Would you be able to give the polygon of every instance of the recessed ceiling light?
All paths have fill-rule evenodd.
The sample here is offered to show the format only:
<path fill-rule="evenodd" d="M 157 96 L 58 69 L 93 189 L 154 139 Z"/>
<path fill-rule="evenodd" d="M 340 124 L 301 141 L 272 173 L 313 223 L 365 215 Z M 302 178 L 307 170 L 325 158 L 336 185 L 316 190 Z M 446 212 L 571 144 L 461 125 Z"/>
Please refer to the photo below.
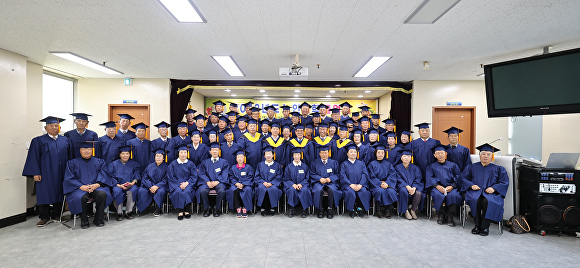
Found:
<path fill-rule="evenodd" d="M 261 93 L 264 93 L 265 91 L 266 90 L 262 89 L 258 91 Z"/>
<path fill-rule="evenodd" d="M 330 94 L 337 92 L 334 90 L 330 90 L 329 93 L 332 93 Z"/>
<path fill-rule="evenodd" d="M 161 4 L 165 7 L 178 22 L 205 22 L 205 21 L 192 3 L 188 0 L 159 0 Z"/>
<path fill-rule="evenodd" d="M 338 87 L 342 86 L 339 84 L 334 85 L 337 87 Z"/>
<path fill-rule="evenodd" d="M 244 75 L 236 64 L 231 57 L 232 56 L 212 56 L 213 59 L 231 76 L 244 76 Z"/>
<path fill-rule="evenodd" d="M 302 91 L 300 90 L 294 90 L 295 93 L 300 93 Z"/>
<path fill-rule="evenodd" d="M 326 99 L 327 98 L 333 97 L 330 95 L 326 95 Z"/>
<path fill-rule="evenodd" d="M 91 60 L 84 58 L 73 53 L 67 52 L 48 52 L 51 53 L 51 54 L 65 59 L 85 66 L 105 73 L 110 74 L 123 74 L 123 73 L 95 62 Z"/>
<path fill-rule="evenodd" d="M 366 90 L 365 93 L 371 93 L 371 91 L 370 90 Z"/>
<path fill-rule="evenodd" d="M 424 0 L 417 8 L 404 22 L 406 24 L 433 24 L 457 4 L 461 0 Z"/>
<path fill-rule="evenodd" d="M 235 94 L 231 94 L 232 97 L 238 96 Z"/>
<path fill-rule="evenodd" d="M 376 70 L 388 60 L 392 57 L 373 57 L 353 76 L 356 77 L 367 77 L 371 74 Z"/>
<path fill-rule="evenodd" d="M 295 94 L 294 97 L 299 97 L 299 95 L 297 94 Z"/>
<path fill-rule="evenodd" d="M 356 97 L 361 98 L 363 97 L 363 95 L 359 95 Z"/>
<path fill-rule="evenodd" d="M 268 94 L 265 94 L 262 96 L 267 97 L 268 97 Z"/>
<path fill-rule="evenodd" d="M 225 92 L 231 92 L 231 90 L 229 89 L 225 89 Z"/>

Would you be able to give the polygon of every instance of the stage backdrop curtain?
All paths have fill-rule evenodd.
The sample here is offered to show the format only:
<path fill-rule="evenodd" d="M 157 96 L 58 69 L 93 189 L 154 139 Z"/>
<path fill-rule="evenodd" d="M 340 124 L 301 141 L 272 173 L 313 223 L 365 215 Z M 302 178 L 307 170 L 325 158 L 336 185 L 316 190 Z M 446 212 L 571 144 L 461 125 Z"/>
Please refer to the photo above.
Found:
<path fill-rule="evenodd" d="M 411 130 L 411 91 L 393 91 L 391 94 L 391 103 L 390 118 L 396 119 L 396 127 L 397 131 L 405 129 Z"/>
<path fill-rule="evenodd" d="M 171 132 L 171 137 L 174 137 L 178 135 L 176 127 L 174 123 L 182 121 L 184 113 L 187 108 L 191 98 L 193 91 L 193 87 L 190 86 L 191 81 L 187 80 L 181 80 L 171 79 L 170 108 Z"/>

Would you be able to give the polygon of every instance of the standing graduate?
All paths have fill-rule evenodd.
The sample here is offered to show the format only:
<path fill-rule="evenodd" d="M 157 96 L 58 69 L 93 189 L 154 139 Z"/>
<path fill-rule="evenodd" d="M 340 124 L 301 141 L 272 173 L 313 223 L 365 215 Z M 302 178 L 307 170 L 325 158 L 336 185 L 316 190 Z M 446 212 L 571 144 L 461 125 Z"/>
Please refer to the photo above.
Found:
<path fill-rule="evenodd" d="M 413 152 L 407 149 L 401 150 L 401 163 L 396 165 L 395 168 L 398 173 L 398 180 L 397 184 L 399 196 L 399 204 L 398 213 L 405 213 L 405 216 L 408 220 L 417 219 L 416 212 L 422 200 L 422 193 L 424 186 L 422 179 L 420 168 L 413 164 Z M 408 208 L 408 203 L 410 198 L 412 198 L 412 205 L 410 211 Z"/>
<path fill-rule="evenodd" d="M 203 142 L 201 143 L 208 145 L 211 143 L 219 142 L 218 133 L 217 129 L 210 129 L 205 132 L 206 136 L 207 134 L 208 139 L 203 139 Z"/>
<path fill-rule="evenodd" d="M 338 127 L 339 139 L 335 141 L 332 143 L 331 152 L 331 158 L 339 163 L 339 165 L 347 159 L 347 150 L 346 146 L 351 143 L 353 142 L 348 138 L 349 134 L 347 126 L 343 124 Z"/>
<path fill-rule="evenodd" d="M 239 113 L 238 108 L 238 104 L 237 104 L 233 102 L 231 102 L 229 106 L 229 110 L 228 113 L 231 112 L 235 112 L 236 114 Z"/>
<path fill-rule="evenodd" d="M 246 154 L 246 159 L 247 163 L 255 170 L 262 157 L 262 138 L 261 134 L 257 132 L 258 121 L 252 118 L 248 120 L 248 132 L 241 136 L 238 141 L 239 144 Z"/>
<path fill-rule="evenodd" d="M 310 116 L 310 110 L 312 106 L 306 102 L 302 102 L 298 107 L 300 109 L 301 113 L 300 120 L 301 121 L 300 123 L 304 125 L 308 124 L 312 124 L 312 116 Z"/>
<path fill-rule="evenodd" d="M 190 108 L 188 108 L 184 113 L 186 118 L 188 133 L 190 133 L 194 130 L 197 129 L 195 117 L 195 114 L 197 111 Z"/>
<path fill-rule="evenodd" d="M 327 124 L 331 122 L 332 120 L 333 119 L 329 116 L 327 116 L 328 112 L 329 106 L 322 103 L 317 106 L 320 116 L 320 123 L 325 123 Z"/>
<path fill-rule="evenodd" d="M 353 122 L 354 126 L 359 128 L 361 127 L 360 120 L 360 112 L 352 112 L 352 114 L 350 115 L 352 115 L 350 119 L 354 121 Z"/>
<path fill-rule="evenodd" d="M 278 123 L 282 126 L 287 125 L 292 125 L 292 120 L 290 116 L 290 111 L 291 107 L 286 105 L 284 105 L 280 107 L 282 110 L 282 117 L 278 119 Z"/>
<path fill-rule="evenodd" d="M 337 161 L 329 158 L 330 152 L 330 146 L 326 145 L 318 147 L 319 157 L 311 162 L 310 170 L 310 174 L 313 196 L 313 204 L 318 210 L 317 218 L 323 218 L 326 212 L 328 220 L 333 218 L 333 207 L 338 207 L 340 199 L 342 198 L 342 193 L 340 190 L 340 183 L 339 179 L 340 173 L 340 166 Z M 324 203 L 323 195 L 326 191 L 328 199 Z"/>
<path fill-rule="evenodd" d="M 411 134 L 415 132 L 408 130 L 400 130 L 400 132 L 397 132 L 399 136 L 400 142 L 401 143 L 397 143 L 397 146 L 400 147 L 401 150 L 406 149 L 411 149 L 411 146 L 410 141 L 412 141 L 412 137 Z"/>
<path fill-rule="evenodd" d="M 372 114 L 370 115 L 371 121 L 371 128 L 378 129 L 376 130 L 380 133 L 378 134 L 381 135 L 387 131 L 382 127 L 380 125 L 380 114 Z"/>
<path fill-rule="evenodd" d="M 436 162 L 427 167 L 426 173 L 428 186 L 432 187 L 431 194 L 433 201 L 433 208 L 437 209 L 438 218 L 437 223 L 441 225 L 446 223 L 453 228 L 455 225 L 453 218 L 457 213 L 457 206 L 461 204 L 462 198 L 458 190 L 458 182 L 460 179 L 461 173 L 458 166 L 454 163 L 447 160 L 447 154 L 444 146 L 438 145 L 433 149 L 434 155 L 438 162 Z"/>
<path fill-rule="evenodd" d="M 141 180 L 141 175 L 139 163 L 131 159 L 131 146 L 126 145 L 119 148 L 119 158 L 111 163 L 107 167 L 107 172 L 111 179 L 115 181 L 115 184 L 112 189 L 112 195 L 114 199 L 115 206 L 117 209 L 117 221 L 122 221 L 124 216 L 128 219 L 133 219 L 134 217 L 132 211 L 137 198 L 138 186 L 134 186 Z M 123 212 L 123 203 L 126 199 L 126 209 L 124 214 Z"/>
<path fill-rule="evenodd" d="M 366 166 L 369 163 L 373 160 L 374 160 L 375 156 L 372 154 L 371 149 L 368 144 L 363 144 L 362 142 L 363 136 L 362 131 L 358 128 L 354 128 L 351 135 L 353 143 L 357 146 L 358 153 L 359 155 L 359 159 L 365 163 Z"/>
<path fill-rule="evenodd" d="M 197 180 L 197 170 L 196 166 L 193 162 L 188 160 L 188 146 L 184 144 L 175 146 L 174 151 L 177 151 L 178 158 L 169 164 L 167 171 L 167 180 L 169 191 L 169 197 L 174 208 L 178 209 L 178 220 L 188 219 L 191 218 L 190 209 L 195 193 L 195 187 Z"/>
<path fill-rule="evenodd" d="M 153 155 L 151 152 L 151 141 L 145 138 L 147 133 L 146 130 L 149 126 L 143 123 L 139 123 L 131 126 L 136 132 L 136 138 L 130 140 L 125 143 L 131 147 L 131 152 L 133 161 L 139 162 L 139 168 L 141 174 L 143 171 L 149 164 L 154 162 Z"/>
<path fill-rule="evenodd" d="M 387 143 L 385 147 L 386 149 L 386 153 L 385 160 L 389 161 L 390 163 L 394 165 L 399 163 L 400 161 L 400 152 L 401 148 L 397 145 L 397 136 L 395 132 L 389 131 L 383 134 L 383 136 Z"/>
<path fill-rule="evenodd" d="M 280 135 L 280 124 L 277 122 L 271 122 L 269 126 L 270 126 L 270 135 L 262 140 L 263 142 L 269 145 L 274 148 L 274 160 L 280 164 L 284 168 L 287 164 L 287 159 L 288 159 L 286 150 L 287 148 L 287 144 L 284 139 Z"/>
<path fill-rule="evenodd" d="M 238 218 L 247 218 L 247 211 L 253 207 L 254 191 L 253 192 L 254 178 L 254 172 L 253 168 L 245 163 L 246 158 L 243 150 L 239 146 L 237 150 L 234 154 L 236 158 L 236 164 L 230 165 L 230 168 L 228 177 L 232 186 L 228 189 L 227 198 L 230 208 L 236 210 Z"/>
<path fill-rule="evenodd" d="M 290 140 L 288 144 L 288 150 L 291 150 L 293 148 L 302 148 L 303 158 L 305 162 L 311 162 L 314 157 L 314 143 L 304 137 L 305 126 L 301 124 L 297 124 L 294 129 L 295 131 L 296 137 Z M 293 161 L 291 155 L 287 153 L 286 159 L 286 163 L 289 163 Z"/>
<path fill-rule="evenodd" d="M 310 179 L 308 164 L 302 162 L 302 148 L 295 147 L 290 150 L 293 160 L 285 169 L 283 180 L 284 191 L 287 197 L 288 204 L 291 208 L 287 216 L 291 218 L 295 215 L 294 209 L 298 204 L 302 204 L 302 210 L 301 217 L 306 219 L 309 206 L 312 206 L 312 194 L 310 190 L 309 178 Z"/>
<path fill-rule="evenodd" d="M 33 177 L 36 189 L 36 201 L 40 215 L 40 220 L 37 224 L 38 227 L 43 227 L 53 220 L 57 220 L 60 215 L 60 209 L 63 198 L 63 182 L 65 167 L 68 160 L 73 158 L 73 146 L 69 138 L 59 135 L 60 129 L 60 123 L 65 119 L 49 116 L 39 121 L 47 123 L 44 128 L 47 133 L 32 139 L 24 166 L 22 176 Z"/>
<path fill-rule="evenodd" d="M 340 138 L 337 132 L 338 128 L 338 124 L 336 122 L 332 121 L 333 122 L 329 123 L 328 132 L 328 136 L 330 136 L 333 140 L 337 140 L 340 139 Z"/>
<path fill-rule="evenodd" d="M 187 123 L 183 122 L 177 122 L 177 123 L 172 124 L 177 126 L 178 136 L 174 137 L 171 138 L 166 146 L 168 162 L 169 163 L 173 162 L 173 160 L 177 158 L 177 152 L 175 148 L 179 147 L 179 145 L 190 144 L 191 140 L 187 132 Z M 199 128 L 195 131 L 200 131 Z"/>
<path fill-rule="evenodd" d="M 240 137 L 246 133 L 247 131 L 247 119 L 249 119 L 245 116 L 240 116 L 237 120 L 237 128 L 233 129 L 234 139 L 234 141 L 239 142 Z"/>
<path fill-rule="evenodd" d="M 215 129 L 217 133 L 218 137 L 217 141 L 218 143 L 222 141 L 223 141 L 223 133 L 228 127 L 230 123 L 228 117 L 222 115 L 222 116 L 219 117 L 218 126 L 219 127 Z"/>
<path fill-rule="evenodd" d="M 340 180 L 344 197 L 346 209 L 349 213 L 349 217 L 353 218 L 357 215 L 362 218 L 365 212 L 369 210 L 370 206 L 371 194 L 369 191 L 368 171 L 364 162 L 357 158 L 358 154 L 357 146 L 354 144 L 347 145 L 347 154 L 348 158 L 340 165 L 341 175 Z"/>
<path fill-rule="evenodd" d="M 104 211 L 105 207 L 109 206 L 113 199 L 109 189 L 115 184 L 106 174 L 106 165 L 104 160 L 92 156 L 94 148 L 93 142 L 84 142 L 79 145 L 79 150 L 80 156 L 67 162 L 64 176 L 63 191 L 66 196 L 66 200 L 71 214 L 76 215 L 80 213 L 81 223 L 81 229 L 89 228 L 88 214 L 93 212 L 93 204 L 88 203 L 89 198 L 93 198 L 96 206 L 96 211 L 93 222 L 97 227 L 104 227 Z"/>
<path fill-rule="evenodd" d="M 151 148 L 161 148 L 165 150 L 166 149 L 170 139 L 168 136 L 168 131 L 171 125 L 170 124 L 165 122 L 166 121 L 163 121 L 153 126 L 158 127 L 158 133 L 160 137 L 156 139 L 151 141 Z"/>
<path fill-rule="evenodd" d="M 332 144 L 333 140 L 328 134 L 328 123 L 321 123 L 319 126 L 318 136 L 316 136 L 311 140 L 315 143 L 314 146 L 314 150 L 312 160 L 315 158 L 319 158 L 319 149 L 323 146 L 329 146 Z"/>
<path fill-rule="evenodd" d="M 209 147 L 205 144 L 201 143 L 201 134 L 198 130 L 194 130 L 191 134 L 191 143 L 187 144 L 189 146 L 188 155 L 188 159 L 193 162 L 196 166 L 197 168 L 201 163 L 201 162 L 209 158 L 210 156 L 209 151 Z"/>
<path fill-rule="evenodd" d="M 458 166 L 462 173 L 466 166 L 471 165 L 470 150 L 466 147 L 460 144 L 459 145 L 460 138 L 460 134 L 463 130 L 452 126 L 449 129 L 442 131 L 448 134 L 449 144 L 446 148 L 447 156 L 448 156 L 448 160 L 458 165 Z"/>
<path fill-rule="evenodd" d="M 426 170 L 429 165 L 435 162 L 435 158 L 433 156 L 433 151 L 432 151 L 435 146 L 440 145 L 440 141 L 432 138 L 430 138 L 430 123 L 421 123 L 414 126 L 420 129 L 419 130 L 420 139 L 417 139 L 410 142 L 411 148 L 413 152 L 414 159 L 414 163 L 421 171 L 423 178 L 424 185 L 426 182 L 425 180 Z"/>
<path fill-rule="evenodd" d="M 274 208 L 278 207 L 278 202 L 281 196 L 282 192 L 280 189 L 280 185 L 282 181 L 283 172 L 280 164 L 274 161 L 273 157 L 274 155 L 274 148 L 266 144 L 263 150 L 265 159 L 265 160 L 258 163 L 255 171 L 254 180 L 254 186 L 257 199 L 257 204 L 261 209 L 261 216 L 274 216 Z"/>
<path fill-rule="evenodd" d="M 472 230 L 472 234 L 479 234 L 486 237 L 489 233 L 490 220 L 501 222 L 503 216 L 504 206 L 504 199 L 506 195 L 509 184 L 509 178 L 504 167 L 493 164 L 494 158 L 494 153 L 500 150 L 486 143 L 476 148 L 480 151 L 480 162 L 474 163 L 466 167 L 461 176 L 462 184 L 462 191 L 466 191 L 465 200 L 471 209 L 471 213 L 474 218 L 475 226 Z"/>
<path fill-rule="evenodd" d="M 230 185 L 228 177 L 229 169 L 229 165 L 227 161 L 219 157 L 221 153 L 219 143 L 210 143 L 210 151 L 211 158 L 203 160 L 198 167 L 197 194 L 198 203 L 202 203 L 204 211 L 203 217 L 208 217 L 211 215 L 213 209 L 213 216 L 218 218 L 221 214 L 221 207 L 227 191 L 229 189 Z M 215 190 L 217 195 L 216 196 L 214 204 L 210 204 L 209 197 L 209 190 Z"/>
<path fill-rule="evenodd" d="M 393 119 L 389 118 L 382 121 L 385 125 L 384 131 L 387 132 L 397 132 L 396 129 L 396 121 Z"/>
<path fill-rule="evenodd" d="M 65 132 L 64 136 L 70 139 L 73 147 L 73 154 L 74 158 L 79 157 L 80 155 L 80 143 L 87 141 L 98 141 L 98 135 L 96 132 L 86 129 L 89 123 L 88 118 L 89 114 L 83 113 L 73 113 L 69 115 L 76 117 L 74 121 L 76 127 L 75 129 Z"/>
<path fill-rule="evenodd" d="M 131 124 L 131 119 L 135 119 L 135 118 L 128 114 L 118 114 L 120 117 L 119 122 L 118 122 L 120 127 L 116 134 L 123 142 L 127 142 L 127 141 L 136 137 L 134 132 L 128 129 Z"/>
<path fill-rule="evenodd" d="M 270 105 L 263 108 L 266 112 L 267 116 L 265 120 L 267 120 L 267 123 L 270 124 L 274 122 L 278 122 L 278 119 L 276 119 L 276 115 L 275 117 L 277 111 L 276 107 L 272 105 Z"/>
<path fill-rule="evenodd" d="M 243 104 L 244 108 L 244 112 L 246 113 L 246 117 L 251 117 L 251 110 L 253 107 L 253 102 L 249 101 L 249 102 Z"/>
<path fill-rule="evenodd" d="M 239 149 L 239 145 L 234 141 L 234 136 L 232 131 L 229 127 L 223 132 L 224 140 L 220 142 L 221 157 L 227 161 L 230 166 L 232 166 L 236 164 L 236 160 L 235 159 L 236 157 L 235 152 Z"/>
<path fill-rule="evenodd" d="M 332 108 L 331 110 L 330 108 L 331 114 L 331 123 L 333 122 L 337 124 L 339 124 L 341 121 L 341 109 L 339 108 Z"/>
<path fill-rule="evenodd" d="M 199 114 L 194 117 L 196 128 L 200 133 L 203 133 L 209 129 L 210 128 L 206 128 L 207 121 L 205 120 L 207 119 L 203 114 Z M 189 135 L 191 135 L 191 132 L 188 132 Z"/>
<path fill-rule="evenodd" d="M 266 119 L 264 119 L 260 121 L 259 128 L 260 133 L 262 137 L 262 139 L 265 139 L 270 136 L 270 126 L 269 123 L 271 122 Z"/>
<path fill-rule="evenodd" d="M 99 158 L 104 160 L 107 166 L 119 157 L 119 153 L 118 149 L 126 143 L 120 138 L 116 134 L 116 125 L 114 121 L 111 121 L 100 124 L 101 126 L 105 126 L 105 130 L 106 134 L 100 137 L 96 145 L 98 149 L 95 154 Z"/>
<path fill-rule="evenodd" d="M 350 118 L 350 113 L 352 106 L 351 104 L 347 102 L 344 102 L 338 106 L 342 107 L 341 108 L 341 112 L 340 119 L 341 121 L 345 119 Z"/>
<path fill-rule="evenodd" d="M 390 212 L 393 208 L 392 204 L 397 201 L 398 197 L 397 189 L 398 174 L 393 165 L 385 159 L 386 152 L 387 150 L 385 146 L 381 144 L 377 144 L 373 149 L 376 160 L 374 160 L 368 165 L 370 188 L 371 193 L 380 205 L 376 211 L 376 216 L 381 219 L 383 215 L 387 218 L 391 218 Z"/>
<path fill-rule="evenodd" d="M 257 121 L 260 121 L 260 113 L 261 109 L 257 107 L 253 107 L 249 110 L 251 111 L 251 116 L 249 117 Z"/>
<path fill-rule="evenodd" d="M 230 111 L 226 113 L 227 117 L 229 122 L 228 127 L 233 130 L 237 128 L 237 123 L 238 113 L 233 111 Z"/>
<path fill-rule="evenodd" d="M 147 166 L 142 174 L 141 182 L 141 186 L 138 190 L 136 205 L 139 211 L 145 211 L 148 206 L 154 201 L 154 211 L 153 215 L 157 217 L 161 214 L 161 210 L 168 190 L 167 181 L 167 172 L 168 164 L 165 160 L 166 152 L 164 148 L 157 148 L 151 151 L 154 155 L 154 162 Z"/>

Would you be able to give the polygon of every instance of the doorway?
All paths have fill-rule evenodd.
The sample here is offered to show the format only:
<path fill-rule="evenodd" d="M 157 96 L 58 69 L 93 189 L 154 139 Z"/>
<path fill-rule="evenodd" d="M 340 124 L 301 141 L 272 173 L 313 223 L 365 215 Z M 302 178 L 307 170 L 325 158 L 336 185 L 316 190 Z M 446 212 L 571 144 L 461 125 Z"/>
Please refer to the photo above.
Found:
<path fill-rule="evenodd" d="M 432 137 L 441 141 L 442 144 L 449 144 L 447 134 L 442 131 L 454 126 L 463 130 L 461 134 L 459 143 L 470 150 L 471 154 L 475 154 L 475 110 L 475 106 L 442 106 L 438 107 L 433 107 L 433 115 Z"/>
<path fill-rule="evenodd" d="M 116 127 L 119 128 L 119 124 L 118 124 L 120 117 L 116 114 L 128 114 L 135 118 L 131 120 L 131 125 L 138 124 L 136 123 L 142 122 L 149 126 L 150 126 L 150 105 L 136 104 L 109 104 L 108 112 L 109 121 L 116 121 Z M 150 127 L 146 133 L 146 139 L 150 139 Z M 136 131 L 130 127 L 129 130 Z"/>

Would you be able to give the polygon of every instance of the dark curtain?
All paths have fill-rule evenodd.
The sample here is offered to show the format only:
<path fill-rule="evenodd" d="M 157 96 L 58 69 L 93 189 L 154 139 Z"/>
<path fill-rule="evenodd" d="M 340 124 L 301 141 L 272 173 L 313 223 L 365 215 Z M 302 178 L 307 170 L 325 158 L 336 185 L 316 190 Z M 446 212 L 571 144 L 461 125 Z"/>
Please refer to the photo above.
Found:
<path fill-rule="evenodd" d="M 189 102 L 193 92 L 193 89 L 191 88 L 178 94 L 177 93 L 178 90 L 187 86 L 190 85 L 190 81 L 186 80 L 179 80 L 171 79 L 170 107 L 170 124 L 172 124 L 171 129 L 171 137 L 174 137 L 178 135 L 176 125 L 175 127 L 174 123 L 182 121 L 184 113 L 187 108 Z"/>
<path fill-rule="evenodd" d="M 411 93 L 407 93 L 400 91 L 393 91 L 391 94 L 391 103 L 390 118 L 396 119 L 396 129 L 399 131 L 405 129 L 411 130 Z"/>

